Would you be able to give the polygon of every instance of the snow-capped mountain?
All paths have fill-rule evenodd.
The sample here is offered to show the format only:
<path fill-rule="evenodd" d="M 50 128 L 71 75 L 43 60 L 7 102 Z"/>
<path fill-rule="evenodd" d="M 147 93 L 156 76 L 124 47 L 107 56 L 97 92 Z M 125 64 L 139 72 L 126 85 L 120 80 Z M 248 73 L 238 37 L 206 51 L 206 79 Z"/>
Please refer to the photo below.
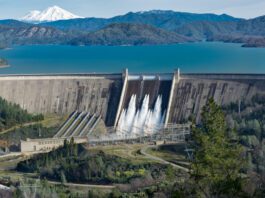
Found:
<path fill-rule="evenodd" d="M 54 7 L 50 7 L 42 11 L 38 11 L 38 10 L 31 11 L 19 20 L 30 22 L 34 22 L 36 23 L 43 22 L 47 22 L 60 20 L 64 20 L 78 18 L 84 18 L 76 15 L 57 6 L 52 6 Z"/>

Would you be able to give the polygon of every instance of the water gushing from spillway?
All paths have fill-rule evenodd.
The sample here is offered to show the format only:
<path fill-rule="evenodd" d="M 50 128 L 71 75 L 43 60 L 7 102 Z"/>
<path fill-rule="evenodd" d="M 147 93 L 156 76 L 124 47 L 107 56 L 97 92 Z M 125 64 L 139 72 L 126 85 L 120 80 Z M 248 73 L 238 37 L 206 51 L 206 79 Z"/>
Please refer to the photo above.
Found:
<path fill-rule="evenodd" d="M 122 136 L 132 137 L 150 135 L 158 132 L 163 126 L 164 119 L 165 115 L 166 114 L 162 112 L 162 97 L 160 94 L 157 98 L 154 107 L 154 109 L 149 109 L 149 95 L 145 95 L 140 109 L 136 110 L 136 95 L 132 95 L 127 109 L 123 109 L 118 123 L 117 130 L 117 135 Z"/>

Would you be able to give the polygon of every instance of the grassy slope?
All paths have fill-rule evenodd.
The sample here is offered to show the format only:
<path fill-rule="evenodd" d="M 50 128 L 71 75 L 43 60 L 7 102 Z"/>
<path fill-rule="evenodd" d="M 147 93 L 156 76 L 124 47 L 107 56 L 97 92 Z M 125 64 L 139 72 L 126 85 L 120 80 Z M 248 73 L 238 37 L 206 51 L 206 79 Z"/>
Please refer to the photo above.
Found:
<path fill-rule="evenodd" d="M 139 144 L 129 145 L 124 144 L 122 145 L 114 145 L 106 146 L 102 147 L 102 146 L 91 147 L 87 148 L 89 152 L 95 152 L 102 151 L 109 155 L 114 155 L 122 158 L 129 161 L 130 163 L 135 164 L 139 164 L 149 162 L 151 163 L 155 161 L 151 160 L 140 154 L 140 149 L 146 145 Z"/>
<path fill-rule="evenodd" d="M 54 115 L 50 114 L 52 115 L 49 115 L 45 116 L 44 120 L 40 121 L 32 122 L 19 125 L 17 125 L 7 129 L 0 132 L 0 135 L 10 132 L 14 131 L 15 130 L 20 128 L 29 126 L 37 124 L 41 124 L 44 127 L 48 127 L 46 128 L 57 126 L 61 124 L 59 123 L 62 123 L 64 119 L 67 119 L 64 117 L 62 117 Z"/>
<path fill-rule="evenodd" d="M 185 148 L 185 145 L 183 144 L 174 144 L 170 145 L 162 145 L 160 146 L 156 149 L 148 149 L 147 152 L 152 155 L 173 163 L 184 167 L 188 167 L 189 164 L 187 159 L 186 158 L 187 154 L 184 152 Z"/>

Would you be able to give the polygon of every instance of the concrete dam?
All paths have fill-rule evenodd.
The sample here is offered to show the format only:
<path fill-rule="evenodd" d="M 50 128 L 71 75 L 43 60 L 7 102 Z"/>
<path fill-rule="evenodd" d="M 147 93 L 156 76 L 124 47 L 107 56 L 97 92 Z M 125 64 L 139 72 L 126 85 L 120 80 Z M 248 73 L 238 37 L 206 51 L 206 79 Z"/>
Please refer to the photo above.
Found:
<path fill-rule="evenodd" d="M 245 101 L 249 101 L 254 95 L 258 94 L 265 95 L 265 75 L 259 74 L 183 74 L 178 71 L 173 73 L 137 74 L 129 74 L 127 70 L 122 73 L 108 74 L 81 74 L 35 75 L 10 75 L 0 76 L 0 96 L 8 101 L 18 104 L 31 113 L 41 113 L 45 114 L 54 113 L 62 115 L 66 114 L 70 114 L 76 111 L 83 111 L 101 118 L 105 122 L 106 126 L 115 126 L 130 127 L 135 124 L 132 120 L 137 120 L 138 126 L 144 119 L 151 123 L 155 120 L 164 125 L 171 123 L 185 123 L 192 114 L 199 123 L 201 109 L 209 98 L 213 97 L 218 104 L 223 105 Z M 125 119 L 122 125 L 122 119 Z"/>
<path fill-rule="evenodd" d="M 0 77 L 0 96 L 10 102 L 18 104 L 23 108 L 27 110 L 31 113 L 41 113 L 46 114 L 51 113 L 62 114 L 69 114 L 75 111 L 84 111 L 99 115 L 103 118 L 107 125 L 113 125 L 113 119 L 116 115 L 117 107 L 119 102 L 118 98 L 120 97 L 122 85 L 122 79 L 121 74 L 97 75 L 79 75 L 34 75 L 4 76 Z"/>

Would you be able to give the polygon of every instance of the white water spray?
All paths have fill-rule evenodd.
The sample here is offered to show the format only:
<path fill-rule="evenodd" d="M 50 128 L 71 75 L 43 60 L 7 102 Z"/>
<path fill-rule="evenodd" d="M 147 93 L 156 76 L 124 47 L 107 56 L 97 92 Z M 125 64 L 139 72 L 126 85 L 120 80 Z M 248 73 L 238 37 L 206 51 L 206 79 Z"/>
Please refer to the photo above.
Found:
<path fill-rule="evenodd" d="M 149 108 L 149 95 L 145 95 L 141 108 L 136 111 L 136 95 L 132 95 L 127 110 L 123 109 L 118 124 L 117 131 L 117 135 L 121 135 L 133 137 L 138 136 L 142 136 L 149 135 L 155 133 L 159 131 L 163 125 L 164 119 L 164 117 L 161 106 L 162 104 L 162 96 L 160 95 L 158 96 L 153 110 Z"/>

